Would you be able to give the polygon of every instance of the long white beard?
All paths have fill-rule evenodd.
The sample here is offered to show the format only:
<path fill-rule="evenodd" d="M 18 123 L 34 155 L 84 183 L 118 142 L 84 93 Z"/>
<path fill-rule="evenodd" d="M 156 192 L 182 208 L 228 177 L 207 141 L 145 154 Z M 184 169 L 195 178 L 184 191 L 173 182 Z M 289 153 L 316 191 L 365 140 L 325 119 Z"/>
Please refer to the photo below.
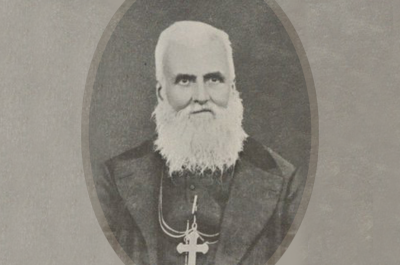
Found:
<path fill-rule="evenodd" d="M 169 168 L 169 173 L 178 172 L 185 170 L 196 171 L 202 172 L 207 169 L 214 171 L 218 170 L 223 171 L 231 166 L 235 164 L 243 147 L 243 142 L 248 137 L 242 127 L 243 111 L 243 106 L 239 94 L 236 90 L 232 90 L 231 97 L 227 108 L 221 108 L 210 102 L 204 107 L 213 111 L 214 115 L 208 112 L 197 114 L 189 114 L 195 109 L 190 105 L 177 113 L 165 100 L 159 102 L 153 113 L 156 123 L 156 128 L 158 136 L 155 142 L 156 149 L 163 157 L 166 161 Z"/>

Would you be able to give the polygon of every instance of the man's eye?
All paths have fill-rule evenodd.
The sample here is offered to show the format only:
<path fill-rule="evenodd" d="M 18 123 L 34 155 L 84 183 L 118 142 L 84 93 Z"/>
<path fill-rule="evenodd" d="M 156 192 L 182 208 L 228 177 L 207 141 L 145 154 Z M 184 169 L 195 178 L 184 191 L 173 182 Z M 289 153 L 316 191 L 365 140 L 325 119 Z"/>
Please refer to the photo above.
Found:
<path fill-rule="evenodd" d="M 180 80 L 179 80 L 178 84 L 181 85 L 185 86 L 188 85 L 189 85 L 190 81 L 189 79 L 182 79 Z"/>
<path fill-rule="evenodd" d="M 209 82 L 212 84 L 216 84 L 221 83 L 221 79 L 216 77 L 213 77 L 209 79 Z"/>

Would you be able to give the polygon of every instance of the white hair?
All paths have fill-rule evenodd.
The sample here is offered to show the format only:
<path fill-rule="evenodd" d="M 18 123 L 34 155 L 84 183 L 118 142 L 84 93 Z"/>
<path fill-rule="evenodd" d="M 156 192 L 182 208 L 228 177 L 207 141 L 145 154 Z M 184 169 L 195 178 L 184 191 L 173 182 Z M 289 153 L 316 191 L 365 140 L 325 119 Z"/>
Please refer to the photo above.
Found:
<path fill-rule="evenodd" d="M 224 46 L 226 51 L 229 70 L 232 80 L 235 80 L 235 72 L 233 60 L 233 55 L 231 45 L 228 34 L 223 31 L 205 23 L 196 21 L 179 21 L 171 25 L 160 34 L 157 45 L 156 44 L 155 55 L 156 78 L 159 83 L 164 83 L 164 68 L 163 63 L 164 55 L 168 47 L 169 43 L 173 41 L 193 46 L 196 44 L 205 43 L 214 40 L 220 40 Z"/>

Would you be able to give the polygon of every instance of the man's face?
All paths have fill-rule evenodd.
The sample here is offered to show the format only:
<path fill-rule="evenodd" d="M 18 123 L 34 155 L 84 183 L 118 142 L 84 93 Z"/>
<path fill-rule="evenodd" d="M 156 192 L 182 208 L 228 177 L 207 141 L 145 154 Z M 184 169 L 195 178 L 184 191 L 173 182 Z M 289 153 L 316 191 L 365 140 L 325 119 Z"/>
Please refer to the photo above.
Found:
<path fill-rule="evenodd" d="M 177 43 L 173 43 L 169 45 L 166 51 L 164 59 L 164 71 L 165 81 L 163 89 L 170 105 L 177 112 L 187 107 L 191 107 L 191 111 L 190 115 L 205 115 L 216 114 L 206 107 L 211 103 L 223 108 L 227 107 L 233 84 L 232 78 L 230 75 L 226 52 L 222 43 L 217 40 L 212 40 L 203 45 L 186 45 Z"/>

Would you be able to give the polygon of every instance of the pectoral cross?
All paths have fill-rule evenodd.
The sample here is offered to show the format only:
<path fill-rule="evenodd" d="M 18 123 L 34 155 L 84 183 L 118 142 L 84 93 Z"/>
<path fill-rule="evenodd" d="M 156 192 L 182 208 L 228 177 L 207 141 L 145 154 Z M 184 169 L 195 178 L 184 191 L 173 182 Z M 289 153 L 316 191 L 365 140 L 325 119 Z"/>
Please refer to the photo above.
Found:
<path fill-rule="evenodd" d="M 209 247 L 207 243 L 197 244 L 199 238 L 204 241 L 200 236 L 197 230 L 196 214 L 197 208 L 197 195 L 195 195 L 192 210 L 193 217 L 193 221 L 191 229 L 189 229 L 189 220 L 187 223 L 186 235 L 184 239 L 185 244 L 181 243 L 177 246 L 177 250 L 179 254 L 186 252 L 185 265 L 196 265 L 196 257 L 197 253 L 201 253 L 205 254 L 209 251 Z"/>
<path fill-rule="evenodd" d="M 201 244 L 197 244 L 198 238 L 200 237 L 197 231 L 197 227 L 194 228 L 185 238 L 185 244 L 181 243 L 177 246 L 177 250 L 179 254 L 186 252 L 188 256 L 188 258 L 186 261 L 186 265 L 195 265 L 196 263 L 196 254 L 199 252 L 205 254 L 208 252 L 209 248 L 208 244 L 206 243 Z"/>

